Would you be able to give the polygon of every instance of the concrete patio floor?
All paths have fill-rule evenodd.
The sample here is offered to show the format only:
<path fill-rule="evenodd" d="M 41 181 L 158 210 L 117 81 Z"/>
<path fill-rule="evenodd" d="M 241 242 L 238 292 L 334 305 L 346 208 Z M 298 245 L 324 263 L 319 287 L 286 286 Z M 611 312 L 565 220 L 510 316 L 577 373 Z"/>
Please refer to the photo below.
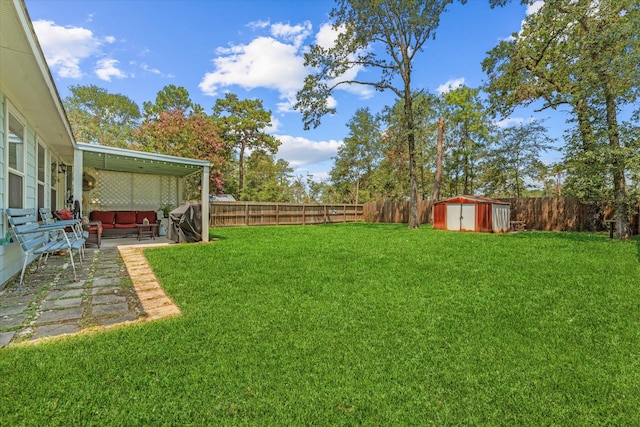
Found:
<path fill-rule="evenodd" d="M 139 241 L 135 238 L 113 239 L 103 239 L 101 248 L 89 246 L 85 249 L 85 259 L 81 266 L 75 256 L 78 281 L 74 281 L 68 254 L 51 256 L 47 262 L 36 269 L 37 262 L 32 263 L 27 269 L 22 289 L 18 288 L 19 277 L 7 283 L 0 291 L 0 347 L 25 343 L 36 343 L 41 340 L 72 334 L 93 332 L 131 322 L 142 322 L 180 314 L 179 309 L 162 289 L 143 255 L 143 248 L 174 243 L 162 237 L 153 240 Z"/>

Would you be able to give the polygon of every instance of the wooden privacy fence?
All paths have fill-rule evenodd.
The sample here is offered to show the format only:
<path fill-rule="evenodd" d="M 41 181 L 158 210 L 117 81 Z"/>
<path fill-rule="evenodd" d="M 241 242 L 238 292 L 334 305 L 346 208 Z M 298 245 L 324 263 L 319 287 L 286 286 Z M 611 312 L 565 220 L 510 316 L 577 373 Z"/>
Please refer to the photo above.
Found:
<path fill-rule="evenodd" d="M 406 202 L 370 202 L 364 204 L 364 221 L 369 222 L 394 223 L 408 223 L 410 211 L 410 205 L 407 200 Z M 432 223 L 432 209 L 433 203 L 430 201 L 418 201 L 418 210 L 419 222 L 422 224 Z"/>
<path fill-rule="evenodd" d="M 582 204 L 575 198 L 549 197 L 538 197 L 540 198 L 498 199 L 511 203 L 511 221 L 524 221 L 527 229 L 536 230 L 559 231 L 579 231 L 583 230 L 588 219 L 589 205 Z M 368 222 L 403 223 L 408 223 L 409 213 L 409 201 L 405 202 L 372 202 L 364 204 L 364 220 Z M 432 201 L 420 201 L 418 208 L 420 224 L 432 223 Z"/>
<path fill-rule="evenodd" d="M 554 231 L 583 231 L 587 224 L 589 213 L 589 205 L 580 203 L 577 198 L 553 197 L 539 197 L 535 198 L 507 199 L 500 199 L 511 203 L 511 220 L 525 221 L 527 229 L 535 230 Z"/>
<path fill-rule="evenodd" d="M 301 204 L 254 202 L 216 202 L 210 204 L 210 218 L 209 223 L 210 227 L 216 227 L 250 225 L 299 225 L 333 223 L 363 221 L 363 205 L 333 204 Z"/>

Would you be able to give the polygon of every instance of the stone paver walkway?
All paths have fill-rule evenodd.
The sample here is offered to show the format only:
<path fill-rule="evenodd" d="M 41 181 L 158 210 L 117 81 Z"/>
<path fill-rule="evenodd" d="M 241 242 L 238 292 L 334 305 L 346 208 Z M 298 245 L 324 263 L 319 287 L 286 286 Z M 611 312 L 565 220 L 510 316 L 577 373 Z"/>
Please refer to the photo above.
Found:
<path fill-rule="evenodd" d="M 22 289 L 17 288 L 18 279 L 10 282 L 0 291 L 0 347 L 21 343 L 33 343 L 41 339 L 77 333 L 92 332 L 130 322 L 148 321 L 180 314 L 179 309 L 165 293 L 147 263 L 142 251 L 147 245 L 87 248 L 82 267 L 76 262 L 78 281 L 74 281 L 68 255 L 50 257 L 47 263 L 36 270 L 34 262 L 29 268 Z"/>

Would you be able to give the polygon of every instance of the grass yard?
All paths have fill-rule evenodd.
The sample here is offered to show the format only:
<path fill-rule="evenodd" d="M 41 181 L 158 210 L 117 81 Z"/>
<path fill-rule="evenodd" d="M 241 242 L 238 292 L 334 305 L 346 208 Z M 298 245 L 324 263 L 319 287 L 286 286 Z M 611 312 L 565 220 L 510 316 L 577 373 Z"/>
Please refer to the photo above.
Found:
<path fill-rule="evenodd" d="M 436 231 L 428 227 L 410 231 L 404 225 L 351 224 L 320 226 L 230 228 L 210 230 L 220 241 L 148 250 L 147 255 L 161 283 L 182 310 L 182 317 L 30 346 L 0 349 L 0 425 L 279 425 L 634 425 L 640 425 L 640 241 L 622 242 L 609 240 L 607 234 L 549 233 L 532 232 L 504 235 Z"/>

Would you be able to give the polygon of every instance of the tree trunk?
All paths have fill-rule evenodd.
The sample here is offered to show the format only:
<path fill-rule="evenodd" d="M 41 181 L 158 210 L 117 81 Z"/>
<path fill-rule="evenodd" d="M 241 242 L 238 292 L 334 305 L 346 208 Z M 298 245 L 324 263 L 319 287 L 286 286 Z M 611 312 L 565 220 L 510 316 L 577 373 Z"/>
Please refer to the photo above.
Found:
<path fill-rule="evenodd" d="M 631 238 L 631 231 L 629 221 L 629 206 L 627 198 L 625 171 L 625 161 L 624 157 L 621 153 L 621 149 L 617 117 L 615 98 L 609 82 L 610 78 L 603 73 L 601 77 L 604 91 L 606 110 L 607 130 L 612 158 L 612 172 L 614 188 L 615 205 L 616 213 L 616 233 L 618 239 L 625 240 Z"/>
<path fill-rule="evenodd" d="M 243 184 L 244 174 L 243 165 L 243 161 L 245 148 L 246 146 L 244 142 L 242 142 L 241 145 L 239 153 L 238 177 L 238 194 L 242 195 Z"/>
<path fill-rule="evenodd" d="M 420 225 L 418 211 L 418 191 L 416 167 L 415 138 L 411 91 L 407 81 L 407 86 L 405 86 L 405 120 L 406 132 L 409 154 L 410 186 L 410 207 L 409 222 L 408 226 L 410 229 L 419 228 Z"/>
<path fill-rule="evenodd" d="M 434 203 L 439 200 L 440 189 L 442 174 L 443 141 L 444 127 L 444 117 L 440 117 L 438 127 L 437 147 L 436 166 L 436 170 L 434 182 L 434 187 L 433 194 L 432 198 Z"/>

